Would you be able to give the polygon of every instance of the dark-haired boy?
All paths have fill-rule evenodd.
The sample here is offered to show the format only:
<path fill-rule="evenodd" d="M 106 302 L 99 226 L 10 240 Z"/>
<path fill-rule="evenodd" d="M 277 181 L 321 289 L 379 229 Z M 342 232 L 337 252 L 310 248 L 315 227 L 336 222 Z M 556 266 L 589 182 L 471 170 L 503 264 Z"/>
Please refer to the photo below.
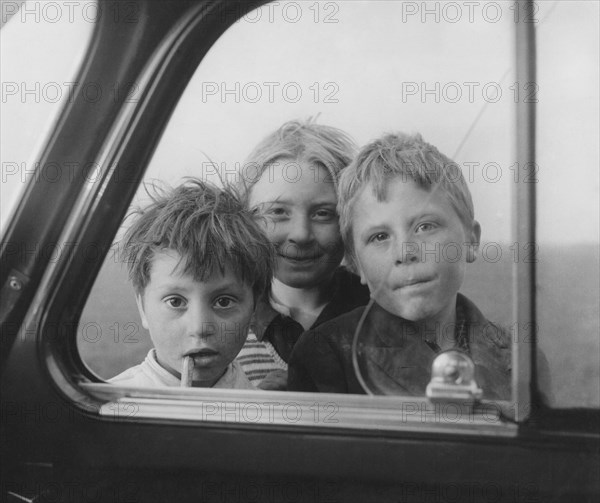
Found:
<path fill-rule="evenodd" d="M 192 386 L 250 389 L 254 388 L 235 359 L 246 339 L 256 300 L 270 284 L 273 256 L 272 248 L 250 212 L 245 210 L 235 194 L 198 180 L 191 180 L 169 192 L 157 195 L 149 206 L 138 212 L 137 218 L 124 237 L 124 250 L 143 326 L 149 330 L 154 347 L 143 362 L 110 379 L 112 383 L 127 386 L 179 386 L 184 379 Z"/>

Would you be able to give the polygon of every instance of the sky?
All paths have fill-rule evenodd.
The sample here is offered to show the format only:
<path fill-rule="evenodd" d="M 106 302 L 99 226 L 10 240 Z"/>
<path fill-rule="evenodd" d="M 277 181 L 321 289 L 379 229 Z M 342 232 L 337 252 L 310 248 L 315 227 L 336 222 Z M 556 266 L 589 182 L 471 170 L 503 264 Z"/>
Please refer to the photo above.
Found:
<path fill-rule="evenodd" d="M 318 122 L 345 129 L 361 145 L 387 131 L 417 132 L 458 163 L 470 183 L 477 217 L 482 224 L 484 241 L 511 241 L 511 195 L 515 179 L 515 100 L 538 99 L 538 144 L 539 240 L 546 242 L 598 242 L 599 216 L 599 83 L 598 1 L 537 2 L 538 84 L 514 82 L 514 17 L 532 14 L 515 11 L 513 2 L 405 2 L 393 1 L 277 2 L 261 8 L 238 21 L 217 41 L 197 70 L 179 104 L 148 168 L 147 178 L 177 183 L 185 176 L 202 176 L 217 182 L 213 161 L 225 172 L 232 172 L 246 157 L 256 143 L 286 120 L 318 116 Z M 0 29 L 2 94 L 1 132 L 2 180 L 1 222 L 3 230 L 13 206 L 61 106 L 69 97 L 69 87 L 91 34 L 97 12 L 92 1 L 51 3 L 59 6 L 53 10 L 39 2 L 29 2 Z M 11 1 L 2 1 L 3 19 Z"/>

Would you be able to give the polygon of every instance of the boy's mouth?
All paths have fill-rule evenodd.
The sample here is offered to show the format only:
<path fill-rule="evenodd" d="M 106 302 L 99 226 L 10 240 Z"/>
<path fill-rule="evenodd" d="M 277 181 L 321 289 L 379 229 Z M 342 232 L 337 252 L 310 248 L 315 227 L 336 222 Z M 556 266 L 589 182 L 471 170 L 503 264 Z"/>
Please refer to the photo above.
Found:
<path fill-rule="evenodd" d="M 322 257 L 319 255 L 312 254 L 300 255 L 301 254 L 291 256 L 291 255 L 282 254 L 278 254 L 278 256 L 288 261 L 295 263 L 307 263 L 317 261 Z"/>
<path fill-rule="evenodd" d="M 204 349 L 190 351 L 184 356 L 188 356 L 193 359 L 195 364 L 198 364 L 214 358 L 214 357 L 218 356 L 219 352 L 210 348 L 202 348 Z"/>
<path fill-rule="evenodd" d="M 317 247 L 300 248 L 296 246 L 292 246 L 285 244 L 287 245 L 278 246 L 277 252 L 277 256 L 289 261 L 296 262 L 309 262 L 319 260 L 323 255 L 323 251 Z"/>
<path fill-rule="evenodd" d="M 414 286 L 417 286 L 431 282 L 435 277 L 414 277 L 402 281 L 395 287 L 398 289 Z"/>

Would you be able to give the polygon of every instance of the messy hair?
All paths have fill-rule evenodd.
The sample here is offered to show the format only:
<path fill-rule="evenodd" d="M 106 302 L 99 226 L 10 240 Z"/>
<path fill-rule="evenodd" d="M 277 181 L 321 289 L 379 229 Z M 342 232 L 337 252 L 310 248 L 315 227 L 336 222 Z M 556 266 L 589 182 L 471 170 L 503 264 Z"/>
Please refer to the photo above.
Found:
<path fill-rule="evenodd" d="M 338 188 L 338 212 L 340 216 L 340 227 L 346 250 L 348 264 L 356 271 L 355 254 L 352 231 L 351 216 L 357 197 L 367 185 L 371 186 L 374 194 L 380 202 L 387 198 L 387 187 L 391 179 L 399 177 L 406 181 L 412 180 L 420 187 L 431 192 L 437 189 L 446 194 L 466 229 L 470 229 L 474 220 L 474 208 L 470 192 L 459 166 L 431 145 L 423 140 L 420 134 L 411 135 L 398 133 L 385 135 L 362 148 L 353 162 L 341 175 Z"/>
<path fill-rule="evenodd" d="M 272 164 L 285 160 L 295 163 L 305 162 L 309 164 L 324 167 L 328 172 L 330 180 L 336 188 L 340 171 L 350 164 L 357 149 L 356 145 L 350 136 L 341 130 L 334 127 L 317 124 L 311 119 L 304 121 L 295 120 L 284 123 L 280 128 L 263 139 L 250 154 L 243 165 L 237 185 L 246 200 L 253 185 L 257 183 L 264 171 Z"/>
<path fill-rule="evenodd" d="M 149 282 L 152 262 L 155 252 L 167 249 L 176 251 L 182 257 L 178 267 L 183 273 L 192 275 L 196 281 L 204 281 L 217 272 L 224 274 L 226 267 L 230 267 L 240 280 L 252 286 L 255 298 L 263 294 L 271 283 L 274 253 L 271 245 L 250 212 L 243 207 L 238 194 L 230 187 L 222 189 L 201 180 L 190 178 L 174 189 L 153 186 L 148 192 L 152 200 L 149 205 L 134 212 L 134 221 L 123 238 L 123 259 L 128 264 L 129 276 L 137 293 L 142 293 Z"/>

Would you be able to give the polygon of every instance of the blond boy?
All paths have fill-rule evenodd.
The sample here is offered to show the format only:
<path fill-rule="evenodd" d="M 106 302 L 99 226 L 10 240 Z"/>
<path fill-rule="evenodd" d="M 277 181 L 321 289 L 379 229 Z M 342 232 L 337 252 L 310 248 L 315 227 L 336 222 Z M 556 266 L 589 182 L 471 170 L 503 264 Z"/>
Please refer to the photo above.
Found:
<path fill-rule="evenodd" d="M 423 395 L 431 373 L 431 362 L 440 351 L 457 348 L 470 354 L 476 364 L 476 378 L 486 398 L 506 399 L 510 397 L 510 341 L 502 329 L 488 321 L 474 304 L 460 293 L 467 264 L 476 260 L 481 230 L 475 218 L 471 196 L 458 166 L 418 135 L 388 134 L 364 147 L 355 160 L 341 175 L 338 194 L 338 210 L 348 261 L 370 290 L 373 304 L 364 320 L 360 336 L 367 347 L 362 347 L 369 363 L 363 370 L 371 374 L 362 377 L 379 389 L 390 389 L 400 394 Z M 356 393 L 365 392 L 356 376 L 352 356 L 352 341 L 365 308 L 360 308 L 302 335 L 291 357 L 288 386 L 290 390 Z"/>

